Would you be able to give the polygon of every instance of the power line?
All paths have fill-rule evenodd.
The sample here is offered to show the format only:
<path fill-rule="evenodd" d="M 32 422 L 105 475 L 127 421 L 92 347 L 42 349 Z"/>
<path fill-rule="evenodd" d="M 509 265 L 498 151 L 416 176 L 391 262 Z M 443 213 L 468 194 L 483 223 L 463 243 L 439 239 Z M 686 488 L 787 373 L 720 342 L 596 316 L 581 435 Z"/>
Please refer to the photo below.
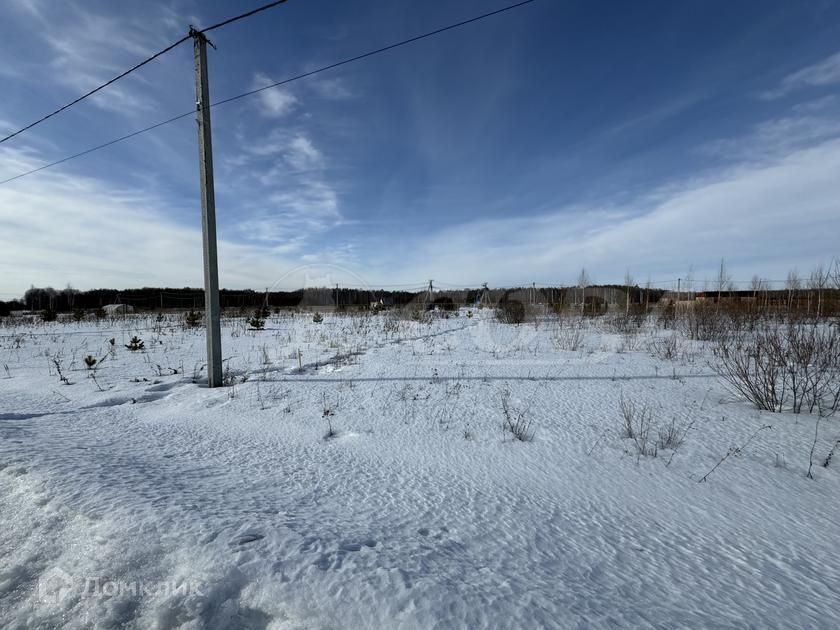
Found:
<path fill-rule="evenodd" d="M 104 148 L 163 126 L 184 118 L 195 113 L 190 111 L 152 125 L 142 129 L 114 139 L 53 162 L 41 166 L 31 170 L 14 176 L 0 182 L 0 186 L 15 180 L 61 164 Z"/>
<path fill-rule="evenodd" d="M 173 49 L 190 38 L 190 35 L 186 35 L 177 41 L 120 74 L 52 112 L 16 131 L 0 139 L 1 144 L 56 115 L 74 105 L 89 97 L 115 82 L 149 63 L 160 56 Z"/>
<path fill-rule="evenodd" d="M 200 33 L 205 33 L 229 24 L 236 21 L 249 17 L 253 15 L 287 2 L 289 0 L 277 0 L 255 9 L 231 18 L 229 18 L 218 23 L 197 31 Z"/>
<path fill-rule="evenodd" d="M 281 81 L 277 82 L 216 102 L 212 106 L 220 105 L 253 95 L 272 88 L 277 87 L 329 70 L 382 53 L 430 37 L 449 31 L 480 20 L 506 12 L 534 2 L 537 0 L 523 0 L 517 3 L 459 22 L 398 42 L 349 58 L 292 77 Z"/>
<path fill-rule="evenodd" d="M 309 71 L 263 87 L 238 94 L 210 104 L 210 108 L 228 103 L 280 86 L 305 78 L 391 50 L 484 19 L 518 8 L 536 1 L 537 0 L 523 0 L 517 3 L 407 39 Z M 147 132 L 194 114 L 192 110 L 168 119 L 61 159 L 31 170 L 0 181 L 0 186 L 15 180 L 58 165 Z M 259 12 L 262 8 L 210 27 L 202 32 L 224 25 L 244 16 Z M 265 8 L 287 1 L 282 0 L 265 6 Z"/>
<path fill-rule="evenodd" d="M 193 29 L 191 32 L 175 42 L 111 79 L 50 113 L 14 132 L 0 139 L 1 144 L 30 129 L 89 97 L 149 63 L 164 54 L 172 50 L 192 37 Z M 196 32 L 203 33 L 212 30 L 253 15 L 288 1 L 289 0 L 278 0 L 261 7 L 228 19 Z"/>

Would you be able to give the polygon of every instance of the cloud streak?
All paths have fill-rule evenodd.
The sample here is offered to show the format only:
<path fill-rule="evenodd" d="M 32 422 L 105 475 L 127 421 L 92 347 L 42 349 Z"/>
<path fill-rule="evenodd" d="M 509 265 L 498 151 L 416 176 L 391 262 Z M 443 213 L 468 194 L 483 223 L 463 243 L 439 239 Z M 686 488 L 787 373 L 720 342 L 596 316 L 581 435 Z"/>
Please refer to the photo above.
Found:
<path fill-rule="evenodd" d="M 288 115 L 296 109 L 299 103 L 298 99 L 290 90 L 279 87 L 274 87 L 262 91 L 257 94 L 258 99 L 257 103 L 261 114 L 269 118 L 280 118 Z M 262 73 L 257 73 L 254 77 L 251 85 L 251 89 L 259 89 L 270 85 L 274 83 L 273 79 Z"/>
<path fill-rule="evenodd" d="M 790 74 L 783 79 L 779 86 L 762 94 L 762 98 L 769 100 L 780 98 L 796 90 L 809 87 L 823 87 L 840 83 L 840 51 L 818 62 Z"/>

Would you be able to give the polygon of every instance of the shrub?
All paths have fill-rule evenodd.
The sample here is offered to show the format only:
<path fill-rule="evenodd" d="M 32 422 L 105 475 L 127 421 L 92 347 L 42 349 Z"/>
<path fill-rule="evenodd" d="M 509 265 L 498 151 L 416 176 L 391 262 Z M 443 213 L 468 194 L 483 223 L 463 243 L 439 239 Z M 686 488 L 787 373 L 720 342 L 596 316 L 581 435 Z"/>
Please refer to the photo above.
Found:
<path fill-rule="evenodd" d="M 331 418 L 335 415 L 335 413 L 331 406 L 327 403 L 326 394 L 324 394 L 323 401 L 323 405 L 322 418 L 326 419 L 327 423 L 327 431 L 324 436 L 325 441 L 331 439 L 338 435 L 332 424 Z"/>
<path fill-rule="evenodd" d="M 531 421 L 527 416 L 526 411 L 513 410 L 510 404 L 510 394 L 507 390 L 502 393 L 502 407 L 504 419 L 504 423 L 503 427 L 506 431 L 510 432 L 513 438 L 522 442 L 527 442 L 532 440 L 535 432 L 531 430 Z"/>
<path fill-rule="evenodd" d="M 128 350 L 133 351 L 144 350 L 144 343 L 139 337 L 135 335 L 131 339 L 125 346 Z"/>
<path fill-rule="evenodd" d="M 675 304 L 672 300 L 668 300 L 661 310 L 658 316 L 658 324 L 665 328 L 673 327 L 676 317 L 676 308 Z"/>
<path fill-rule="evenodd" d="M 95 316 L 97 320 L 101 320 L 107 317 L 107 313 L 101 306 L 94 311 L 94 316 Z"/>
<path fill-rule="evenodd" d="M 54 322 L 57 318 L 57 312 L 52 309 L 47 309 L 42 311 L 40 316 L 41 316 L 42 321 L 47 322 Z"/>
<path fill-rule="evenodd" d="M 681 345 L 681 340 L 677 333 L 671 333 L 664 336 L 656 336 L 648 343 L 648 350 L 651 355 L 663 360 L 675 360 L 679 357 Z"/>
<path fill-rule="evenodd" d="M 657 456 L 657 445 L 650 440 L 649 433 L 652 425 L 653 413 L 647 403 L 639 404 L 627 397 L 622 393 L 620 399 L 619 405 L 622 418 L 622 436 L 633 440 L 637 456 Z"/>
<path fill-rule="evenodd" d="M 686 308 L 680 319 L 680 325 L 685 335 L 691 339 L 702 341 L 722 341 L 728 337 L 733 322 L 715 303 L 697 302 Z"/>
<path fill-rule="evenodd" d="M 313 316 L 312 321 L 315 323 L 322 323 L 324 319 L 323 315 L 319 312 L 316 312 Z"/>
<path fill-rule="evenodd" d="M 257 308 L 255 311 L 254 316 L 247 321 L 248 325 L 255 330 L 260 330 L 264 329 L 265 325 L 265 320 L 264 316 L 265 310 L 262 308 Z"/>
<path fill-rule="evenodd" d="M 551 339 L 556 349 L 560 350 L 576 352 L 582 348 L 585 340 L 585 336 L 583 328 L 583 323 L 579 318 L 568 320 L 560 319 L 558 325 L 553 331 Z"/>
<path fill-rule="evenodd" d="M 447 296 L 440 296 L 436 298 L 427 306 L 431 311 L 436 309 L 444 311 L 456 311 L 458 306 L 454 303 L 453 299 Z"/>
<path fill-rule="evenodd" d="M 75 309 L 72 314 L 73 320 L 77 322 L 81 321 L 85 318 L 86 312 L 82 309 Z"/>
<path fill-rule="evenodd" d="M 525 305 L 521 302 L 517 300 L 510 300 L 506 299 L 499 302 L 496 311 L 496 315 L 497 319 L 505 323 L 512 324 L 519 324 L 525 321 L 526 312 Z"/>
<path fill-rule="evenodd" d="M 658 434 L 659 438 L 657 444 L 657 448 L 664 450 L 673 450 L 678 448 L 683 442 L 685 433 L 678 427 L 675 419 L 672 419 L 670 423 L 667 426 L 658 428 Z"/>
<path fill-rule="evenodd" d="M 584 297 L 582 313 L 587 316 L 596 317 L 606 314 L 608 310 L 608 304 L 602 297 L 593 295 L 588 295 Z"/>
<path fill-rule="evenodd" d="M 790 322 L 784 326 L 764 321 L 754 333 L 743 333 L 734 339 L 721 341 L 715 351 L 717 362 L 712 366 L 730 388 L 760 409 L 780 413 L 787 405 L 795 413 L 801 413 L 803 407 L 811 414 L 816 408 L 832 414 L 840 408 L 840 337 L 836 328 L 801 322 Z"/>
<path fill-rule="evenodd" d="M 201 321 L 202 315 L 193 309 L 192 309 L 186 313 L 184 317 L 184 322 L 187 327 L 193 328 L 198 326 Z"/>

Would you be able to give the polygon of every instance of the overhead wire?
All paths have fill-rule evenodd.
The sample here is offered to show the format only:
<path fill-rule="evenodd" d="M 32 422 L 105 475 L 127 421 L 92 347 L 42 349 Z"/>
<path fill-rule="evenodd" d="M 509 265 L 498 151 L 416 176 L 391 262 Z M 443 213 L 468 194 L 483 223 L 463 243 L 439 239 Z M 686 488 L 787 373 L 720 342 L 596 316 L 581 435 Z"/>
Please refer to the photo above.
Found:
<path fill-rule="evenodd" d="M 245 98 L 270 89 L 274 88 L 379 54 L 491 17 L 532 3 L 538 0 L 523 0 L 514 4 L 427 32 L 419 35 L 314 69 L 268 85 L 213 102 L 208 106 L 212 108 Z M 67 162 L 153 130 L 194 114 L 194 109 L 165 120 L 66 157 L 19 174 L 0 181 L 0 186 L 21 178 Z M 197 32 L 204 32 L 227 24 L 247 15 L 243 14 Z M 282 2 L 276 2 L 264 8 L 269 8 Z M 254 14 L 263 8 L 248 13 Z M 68 105 L 61 109 L 67 109 Z"/>
<path fill-rule="evenodd" d="M 130 68 L 62 106 L 27 125 L 0 139 L 1 144 L 11 139 L 77 104 L 139 69 L 193 37 L 192 29 L 188 34 L 173 43 L 136 64 Z M 277 0 L 268 4 L 202 29 L 195 29 L 196 33 L 205 33 L 258 13 L 288 1 L 289 0 Z M 107 143 L 97 148 L 109 145 Z M 132 136 L 127 136 L 120 139 L 124 139 Z M 84 155 L 84 152 L 75 156 Z"/>

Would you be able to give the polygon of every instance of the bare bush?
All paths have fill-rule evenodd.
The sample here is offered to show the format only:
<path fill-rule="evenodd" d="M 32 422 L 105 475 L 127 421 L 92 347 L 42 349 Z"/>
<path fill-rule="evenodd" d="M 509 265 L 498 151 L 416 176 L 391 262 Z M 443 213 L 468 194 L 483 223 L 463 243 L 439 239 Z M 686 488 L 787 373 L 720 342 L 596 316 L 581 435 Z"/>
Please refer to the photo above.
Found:
<path fill-rule="evenodd" d="M 575 352 L 583 348 L 585 340 L 584 326 L 582 321 L 578 318 L 559 318 L 556 326 L 552 332 L 551 338 L 552 342 L 556 349 Z"/>
<path fill-rule="evenodd" d="M 499 301 L 496 311 L 496 316 L 498 320 L 508 324 L 519 324 L 524 322 L 526 318 L 526 309 L 524 304 L 520 301 L 514 299 Z"/>
<path fill-rule="evenodd" d="M 684 439 L 685 433 L 678 425 L 675 418 L 672 418 L 671 422 L 667 425 L 658 429 L 658 438 L 657 447 L 662 450 L 675 450 L 681 445 Z"/>
<path fill-rule="evenodd" d="M 532 440 L 534 436 L 534 432 L 531 428 L 531 419 L 527 417 L 527 410 L 519 410 L 513 409 L 510 403 L 510 392 L 505 390 L 501 397 L 504 420 L 503 428 L 510 433 L 514 439 L 523 442 L 527 442 Z"/>
<path fill-rule="evenodd" d="M 760 409 L 781 413 L 786 407 L 795 413 L 801 413 L 804 408 L 809 413 L 821 408 L 831 416 L 840 407 L 840 335 L 835 327 L 796 321 L 781 326 L 765 320 L 754 333 L 743 333 L 734 338 L 721 341 L 715 351 L 717 361 L 713 366 L 724 381 L 730 388 Z"/>
<path fill-rule="evenodd" d="M 640 404 L 633 400 L 625 397 L 622 392 L 619 404 L 622 420 L 622 436 L 633 440 L 637 456 L 657 456 L 657 444 L 649 438 L 653 419 L 653 411 L 646 402 Z"/>
<path fill-rule="evenodd" d="M 727 338 L 731 329 L 732 321 L 718 305 L 712 303 L 696 302 L 688 308 L 680 311 L 680 317 L 677 321 L 677 327 L 690 339 L 702 341 L 721 341 Z"/>
<path fill-rule="evenodd" d="M 335 414 L 333 407 L 327 401 L 325 393 L 323 396 L 323 403 L 322 416 L 327 422 L 327 430 L 324 435 L 324 440 L 330 440 L 338 435 L 332 424 L 332 418 Z"/>
<path fill-rule="evenodd" d="M 650 354 L 662 360 L 677 360 L 681 353 L 682 341 L 680 337 L 677 333 L 670 333 L 662 336 L 653 337 L 648 343 L 647 349 Z"/>
<path fill-rule="evenodd" d="M 415 303 L 411 303 L 395 311 L 397 317 L 404 320 L 414 321 L 420 323 L 427 324 L 432 323 L 433 313 L 424 308 L 421 304 Z"/>
<path fill-rule="evenodd" d="M 403 325 L 398 313 L 395 311 L 389 311 L 384 317 L 382 327 L 386 336 L 392 335 L 395 336 L 401 333 Z"/>

